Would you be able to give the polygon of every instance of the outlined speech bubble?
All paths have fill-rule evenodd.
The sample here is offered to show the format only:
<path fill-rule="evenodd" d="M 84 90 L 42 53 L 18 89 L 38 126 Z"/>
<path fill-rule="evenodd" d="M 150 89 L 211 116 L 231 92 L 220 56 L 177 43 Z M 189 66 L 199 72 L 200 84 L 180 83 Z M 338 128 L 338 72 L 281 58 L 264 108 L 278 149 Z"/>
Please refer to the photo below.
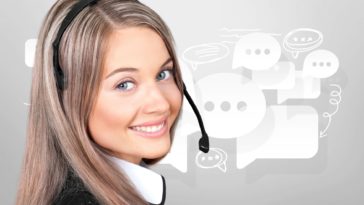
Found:
<path fill-rule="evenodd" d="M 255 129 L 263 119 L 266 111 L 266 100 L 264 94 L 257 84 L 242 75 L 234 73 L 215 73 L 200 79 L 196 84 L 196 94 L 201 113 L 206 129 L 209 130 L 209 136 L 222 139 L 239 137 Z"/>
<path fill-rule="evenodd" d="M 240 67 L 244 67 L 251 70 L 264 70 L 268 69 L 277 63 L 280 58 L 281 54 L 281 47 L 277 40 L 269 34 L 257 32 L 251 33 L 243 36 L 239 39 L 235 46 L 233 57 L 232 68 L 235 69 Z"/>
<path fill-rule="evenodd" d="M 197 154 L 195 160 L 196 164 L 198 167 L 207 169 L 210 168 L 217 168 L 224 172 L 228 171 L 227 170 L 226 162 L 227 160 L 227 153 L 223 150 L 220 148 L 210 148 L 210 151 L 206 154 L 200 151 Z"/>
<path fill-rule="evenodd" d="M 317 78 L 326 78 L 330 77 L 336 73 L 339 67 L 339 61 L 336 55 L 330 51 L 326 50 L 315 50 L 307 55 L 304 61 L 303 70 L 303 74 L 306 76 L 311 76 Z"/>
<path fill-rule="evenodd" d="M 229 48 L 225 45 L 222 43 L 210 43 L 206 44 L 202 44 L 193 46 L 186 49 L 183 53 L 182 59 L 191 64 L 193 70 L 196 70 L 198 65 L 202 64 L 211 63 L 222 59 L 228 56 L 229 52 Z"/>
<path fill-rule="evenodd" d="M 323 40 L 323 36 L 321 32 L 317 30 L 309 28 L 301 28 L 290 31 L 283 40 L 283 48 L 287 51 L 292 53 L 292 57 L 296 59 L 300 53 L 309 51 L 314 49 L 318 47 L 322 44 Z"/>

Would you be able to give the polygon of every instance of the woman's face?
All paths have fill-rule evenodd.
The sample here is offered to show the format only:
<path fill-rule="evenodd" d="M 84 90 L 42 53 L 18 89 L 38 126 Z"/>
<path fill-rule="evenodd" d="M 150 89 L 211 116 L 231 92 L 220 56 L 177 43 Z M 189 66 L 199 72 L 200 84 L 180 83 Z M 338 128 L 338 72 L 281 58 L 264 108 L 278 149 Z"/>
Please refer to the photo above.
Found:
<path fill-rule="evenodd" d="M 89 120 L 89 127 L 93 140 L 98 144 L 105 148 L 115 156 L 134 163 L 140 163 L 142 158 L 146 158 L 151 159 L 160 157 L 166 154 L 169 150 L 171 145 L 170 136 L 170 129 L 180 110 L 182 99 L 182 95 L 177 86 L 173 77 L 173 62 L 163 41 L 159 35 L 154 31 L 148 28 L 142 27 L 131 27 L 116 30 L 111 34 L 108 48 L 107 48 L 101 83 L 97 98 Z"/>

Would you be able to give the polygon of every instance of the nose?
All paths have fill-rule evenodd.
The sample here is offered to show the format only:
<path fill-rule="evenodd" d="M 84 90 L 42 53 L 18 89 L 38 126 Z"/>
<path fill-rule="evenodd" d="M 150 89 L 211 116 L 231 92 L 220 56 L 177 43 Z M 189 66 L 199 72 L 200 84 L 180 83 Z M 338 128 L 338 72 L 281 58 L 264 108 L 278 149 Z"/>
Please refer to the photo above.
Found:
<path fill-rule="evenodd" d="M 145 99 L 143 99 L 144 104 L 143 109 L 144 113 L 149 113 L 164 114 L 169 111 L 170 107 L 169 101 L 167 100 L 166 93 L 157 85 L 148 85 L 148 87 L 146 91 Z"/>

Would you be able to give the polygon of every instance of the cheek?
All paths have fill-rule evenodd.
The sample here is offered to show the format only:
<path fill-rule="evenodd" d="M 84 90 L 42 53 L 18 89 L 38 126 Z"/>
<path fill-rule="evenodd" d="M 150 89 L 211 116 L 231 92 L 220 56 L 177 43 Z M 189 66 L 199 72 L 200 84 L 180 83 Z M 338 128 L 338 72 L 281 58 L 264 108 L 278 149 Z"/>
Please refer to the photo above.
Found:
<path fill-rule="evenodd" d="M 165 92 L 166 92 L 166 96 L 170 104 L 172 112 L 174 113 L 178 113 L 181 107 L 182 101 L 182 94 L 179 90 L 177 86 L 178 85 L 174 85 L 174 86 L 168 88 Z"/>
<path fill-rule="evenodd" d="M 89 127 L 92 137 L 96 143 L 102 146 L 107 147 L 118 142 L 118 140 L 122 140 L 120 138 L 115 136 L 122 136 L 122 131 L 128 128 L 129 122 L 130 110 L 131 112 L 130 104 L 127 110 L 122 108 L 125 107 L 112 102 L 118 102 L 114 99 L 111 99 L 106 96 L 100 96 L 100 99 L 95 106 L 89 120 Z"/>

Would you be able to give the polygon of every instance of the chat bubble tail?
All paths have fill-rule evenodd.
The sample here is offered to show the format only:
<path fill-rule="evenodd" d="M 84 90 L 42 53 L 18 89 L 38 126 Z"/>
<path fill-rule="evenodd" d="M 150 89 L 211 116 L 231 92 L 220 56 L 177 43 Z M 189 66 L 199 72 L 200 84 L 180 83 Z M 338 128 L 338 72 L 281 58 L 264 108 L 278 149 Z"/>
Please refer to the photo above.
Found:
<path fill-rule="evenodd" d="M 284 97 L 286 96 L 281 95 L 280 96 L 278 92 L 277 99 L 277 104 L 281 104 L 285 102 L 288 98 Z"/>
<path fill-rule="evenodd" d="M 175 146 L 176 142 L 175 141 L 172 146 L 171 150 L 163 159 L 158 162 L 158 164 L 169 164 L 178 170 L 184 173 L 188 172 L 187 171 L 187 141 L 185 144 L 181 144 L 181 142 L 177 142 L 178 143 L 180 144 L 176 145 Z"/>
<path fill-rule="evenodd" d="M 249 157 L 243 157 L 239 155 L 237 155 L 236 163 L 237 169 L 243 169 L 256 160 L 257 159 L 253 157 L 249 158 L 251 157 L 247 158 Z"/>
<path fill-rule="evenodd" d="M 299 52 L 297 52 L 293 51 L 292 53 L 292 57 L 295 59 L 297 59 L 299 55 Z"/>
<path fill-rule="evenodd" d="M 242 67 L 244 66 L 240 65 L 242 64 L 237 61 L 233 61 L 232 64 L 232 69 L 234 70 Z"/>
<path fill-rule="evenodd" d="M 259 148 L 247 152 L 243 150 L 241 144 L 245 141 L 240 138 L 238 138 L 237 141 L 237 148 L 236 161 L 236 165 L 237 169 L 243 169 L 256 160 L 256 154 L 258 150 L 259 152 Z"/>
<path fill-rule="evenodd" d="M 197 70 L 198 66 L 198 64 L 196 63 L 191 63 L 192 70 L 195 71 Z"/>
<path fill-rule="evenodd" d="M 218 165 L 218 167 L 221 171 L 225 173 L 227 170 L 227 168 L 226 163 L 222 163 Z"/>

